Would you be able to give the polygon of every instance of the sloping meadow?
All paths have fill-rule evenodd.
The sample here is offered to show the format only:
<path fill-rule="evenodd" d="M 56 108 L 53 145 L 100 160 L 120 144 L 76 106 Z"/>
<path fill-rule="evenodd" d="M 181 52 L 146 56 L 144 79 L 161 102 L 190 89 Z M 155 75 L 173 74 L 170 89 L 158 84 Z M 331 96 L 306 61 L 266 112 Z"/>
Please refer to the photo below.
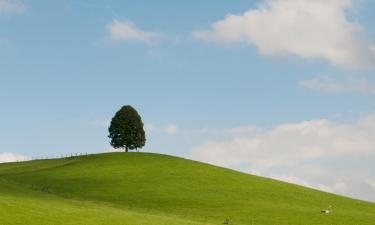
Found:
<path fill-rule="evenodd" d="M 39 160 L 27 162 L 0 164 L 0 224 L 47 224 L 132 224 L 136 225 L 161 224 L 243 224 L 286 225 L 299 224 L 324 225 L 329 224 L 346 225 L 375 225 L 375 204 L 334 195 L 295 185 L 242 173 L 202 163 L 169 156 L 147 153 L 109 153 L 52 160 Z M 321 210 L 330 205 L 334 206 L 331 214 L 322 214 Z"/>

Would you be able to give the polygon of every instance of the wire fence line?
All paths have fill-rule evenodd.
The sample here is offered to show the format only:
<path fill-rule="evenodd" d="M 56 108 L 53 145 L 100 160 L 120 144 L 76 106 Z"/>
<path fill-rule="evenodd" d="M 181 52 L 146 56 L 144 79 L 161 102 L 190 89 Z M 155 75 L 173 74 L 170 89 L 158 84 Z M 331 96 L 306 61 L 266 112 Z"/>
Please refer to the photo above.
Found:
<path fill-rule="evenodd" d="M 81 157 L 87 157 L 93 155 L 94 155 L 94 153 L 82 152 L 78 152 L 74 153 L 64 154 L 58 155 L 40 156 L 35 157 L 35 156 L 29 158 L 21 161 L 17 161 L 17 162 L 30 161 L 42 160 L 55 159 L 65 159 Z"/>

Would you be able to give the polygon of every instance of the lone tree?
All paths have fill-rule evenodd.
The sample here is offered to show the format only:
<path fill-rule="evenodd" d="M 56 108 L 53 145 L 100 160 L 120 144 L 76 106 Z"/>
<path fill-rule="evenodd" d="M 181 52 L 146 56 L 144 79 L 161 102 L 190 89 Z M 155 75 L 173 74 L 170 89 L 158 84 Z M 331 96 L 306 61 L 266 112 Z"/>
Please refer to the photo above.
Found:
<path fill-rule="evenodd" d="M 109 136 L 108 136 L 111 140 L 110 144 L 116 149 L 120 148 L 124 148 L 127 153 L 130 150 L 141 148 L 145 145 L 146 140 L 145 136 L 145 132 L 143 126 L 144 126 L 141 118 L 137 111 L 131 106 L 127 105 L 122 107 L 115 115 L 112 119 L 109 129 Z"/>

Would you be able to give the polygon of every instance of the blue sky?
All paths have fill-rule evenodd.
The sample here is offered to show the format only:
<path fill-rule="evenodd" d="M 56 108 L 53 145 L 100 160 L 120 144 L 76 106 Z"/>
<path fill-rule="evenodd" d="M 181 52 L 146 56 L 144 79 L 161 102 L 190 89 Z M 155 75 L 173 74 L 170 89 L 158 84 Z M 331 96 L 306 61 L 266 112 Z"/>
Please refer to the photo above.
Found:
<path fill-rule="evenodd" d="M 375 2 L 368 0 L 355 1 L 345 0 L 313 1 L 309 0 L 233 1 L 149 1 L 94 1 L 0 0 L 0 126 L 0 161 L 16 160 L 25 157 L 59 156 L 73 152 L 104 152 L 110 150 L 107 137 L 107 126 L 114 113 L 123 105 L 132 104 L 141 114 L 147 129 L 148 142 L 144 150 L 182 156 L 343 194 L 375 201 L 375 178 L 373 162 L 375 158 L 375 100 L 375 78 L 374 74 L 375 52 L 375 19 L 373 13 Z"/>

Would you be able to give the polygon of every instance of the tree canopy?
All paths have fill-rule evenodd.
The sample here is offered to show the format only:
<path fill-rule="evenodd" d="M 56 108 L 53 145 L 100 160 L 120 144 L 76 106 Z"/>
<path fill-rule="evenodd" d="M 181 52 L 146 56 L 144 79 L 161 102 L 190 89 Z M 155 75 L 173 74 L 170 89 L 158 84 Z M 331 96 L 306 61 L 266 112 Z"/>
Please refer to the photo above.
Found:
<path fill-rule="evenodd" d="M 115 115 L 112 119 L 110 126 L 108 130 L 110 135 L 108 136 L 111 140 L 110 144 L 116 149 L 123 148 L 127 151 L 136 149 L 144 147 L 146 140 L 144 128 L 144 125 L 140 116 L 136 110 L 130 105 L 126 105 L 121 108 Z"/>

